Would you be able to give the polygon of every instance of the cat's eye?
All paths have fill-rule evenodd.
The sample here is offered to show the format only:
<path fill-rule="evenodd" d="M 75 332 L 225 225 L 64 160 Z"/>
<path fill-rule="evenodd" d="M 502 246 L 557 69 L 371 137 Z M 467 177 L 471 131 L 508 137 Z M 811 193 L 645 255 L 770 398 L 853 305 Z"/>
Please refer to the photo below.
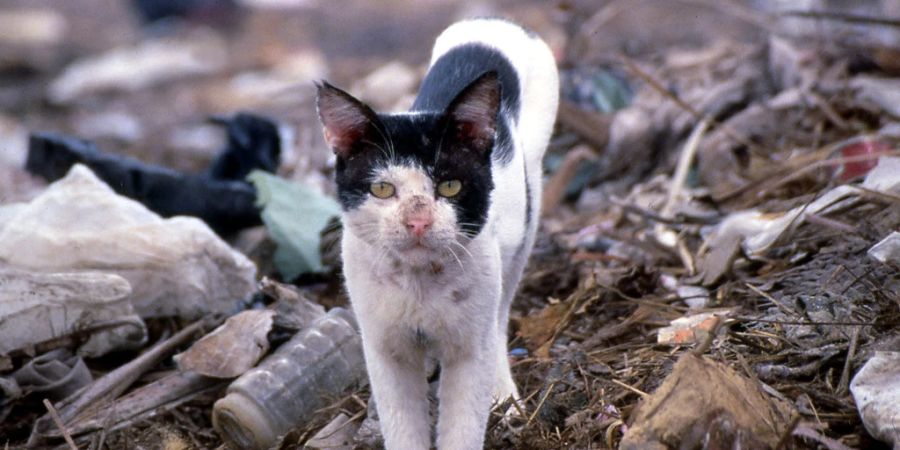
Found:
<path fill-rule="evenodd" d="M 370 192 L 376 197 L 383 199 L 385 199 L 393 196 L 395 192 L 395 188 L 392 184 L 385 182 L 376 182 L 371 184 L 370 188 Z"/>
<path fill-rule="evenodd" d="M 447 197 L 447 198 L 456 196 L 460 192 L 462 185 L 461 181 L 457 180 L 447 180 L 449 181 L 444 181 L 438 184 L 438 194 L 443 197 Z"/>

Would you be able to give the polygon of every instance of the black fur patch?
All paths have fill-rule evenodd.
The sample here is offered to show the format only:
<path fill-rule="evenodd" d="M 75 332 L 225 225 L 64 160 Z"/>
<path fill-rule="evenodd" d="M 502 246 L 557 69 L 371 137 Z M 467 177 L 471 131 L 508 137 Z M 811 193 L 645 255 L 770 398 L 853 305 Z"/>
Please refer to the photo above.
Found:
<path fill-rule="evenodd" d="M 344 210 L 352 210 L 366 201 L 373 178 L 373 169 L 390 165 L 412 165 L 424 169 L 437 185 L 442 181 L 459 180 L 463 183 L 460 193 L 448 200 L 455 208 L 461 232 L 474 237 L 481 231 L 487 218 L 491 193 L 494 187 L 491 168 L 492 162 L 503 164 L 511 160 L 513 149 L 510 136 L 509 120 L 517 120 L 520 106 L 518 77 L 512 65 L 500 52 L 482 45 L 468 44 L 451 50 L 433 65 L 425 79 L 412 109 L 413 113 L 396 115 L 380 114 L 368 121 L 369 129 L 364 136 L 353 139 L 352 152 L 337 152 L 336 178 L 339 200 Z M 457 105 L 462 93 L 485 80 L 500 83 L 500 103 L 498 116 L 486 118 L 495 121 L 496 135 L 490 151 L 479 150 L 453 122 L 455 116 L 448 109 Z M 320 100 L 320 116 L 327 119 L 329 111 L 322 111 L 322 105 L 328 105 Z"/>
<path fill-rule="evenodd" d="M 430 69 L 423 82 L 412 108 L 416 111 L 444 111 L 458 94 L 475 80 L 489 72 L 497 72 L 501 87 L 501 110 L 509 115 L 508 119 L 518 121 L 520 106 L 520 81 L 515 69 L 506 57 L 498 51 L 481 44 L 471 43 L 456 47 L 439 58 Z M 507 121 L 502 116 L 498 122 L 497 137 L 493 157 L 497 162 L 508 163 L 511 159 L 513 150 Z"/>

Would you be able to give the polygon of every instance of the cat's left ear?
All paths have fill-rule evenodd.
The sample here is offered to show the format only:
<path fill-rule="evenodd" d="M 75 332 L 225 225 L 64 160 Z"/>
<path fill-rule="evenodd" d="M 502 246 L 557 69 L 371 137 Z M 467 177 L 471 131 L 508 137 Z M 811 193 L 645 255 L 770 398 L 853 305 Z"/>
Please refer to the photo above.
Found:
<path fill-rule="evenodd" d="M 497 73 L 492 71 L 482 75 L 461 91 L 448 107 L 447 112 L 451 129 L 455 131 L 457 139 L 461 140 L 467 147 L 483 153 L 489 153 L 493 147 L 496 132 L 500 104 L 501 88 Z"/>

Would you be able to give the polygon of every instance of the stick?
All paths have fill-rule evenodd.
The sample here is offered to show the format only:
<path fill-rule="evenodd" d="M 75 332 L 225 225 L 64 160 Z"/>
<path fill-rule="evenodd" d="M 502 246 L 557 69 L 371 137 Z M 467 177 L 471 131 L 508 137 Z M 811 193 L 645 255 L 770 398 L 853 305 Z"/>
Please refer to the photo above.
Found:
<path fill-rule="evenodd" d="M 891 27 L 900 27 L 900 20 L 887 18 L 865 16 L 827 11 L 810 11 L 794 10 L 782 13 L 782 15 L 811 19 L 821 19 L 868 25 L 873 25 Z"/>
<path fill-rule="evenodd" d="M 783 449 L 792 435 L 793 431 L 799 423 L 801 417 L 799 414 L 793 416 L 787 427 L 786 427 L 774 449 L 777 450 Z"/>
<path fill-rule="evenodd" d="M 69 446 L 71 450 L 78 450 L 78 448 L 74 442 L 69 432 L 63 423 L 57 411 L 49 400 L 45 398 L 43 399 L 43 403 L 47 409 L 50 416 L 62 434 L 65 440 Z"/>
<path fill-rule="evenodd" d="M 641 396 L 643 398 L 647 398 L 650 394 L 621 381 L 614 379 L 610 379 L 611 382 Z"/>
<path fill-rule="evenodd" d="M 861 327 L 856 327 L 852 334 L 847 355 L 839 383 L 837 394 L 840 395 L 844 395 L 849 388 L 850 371 L 853 359 L 857 349 Z"/>

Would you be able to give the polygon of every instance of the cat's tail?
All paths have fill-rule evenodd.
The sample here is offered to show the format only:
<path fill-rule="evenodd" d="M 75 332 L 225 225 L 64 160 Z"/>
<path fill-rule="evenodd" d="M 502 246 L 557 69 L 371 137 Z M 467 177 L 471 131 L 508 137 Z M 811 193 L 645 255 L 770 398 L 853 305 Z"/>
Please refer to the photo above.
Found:
<path fill-rule="evenodd" d="M 556 117 L 559 97 L 559 87 L 558 74 L 554 56 L 547 44 L 537 35 L 511 22 L 501 19 L 486 18 L 463 21 L 453 24 L 438 37 L 435 45 L 432 62 L 454 46 L 466 42 L 478 42 L 499 50 L 516 69 L 519 80 L 519 96 L 520 102 L 516 130 L 529 172 L 534 170 L 540 178 L 541 162 L 552 132 Z"/>

